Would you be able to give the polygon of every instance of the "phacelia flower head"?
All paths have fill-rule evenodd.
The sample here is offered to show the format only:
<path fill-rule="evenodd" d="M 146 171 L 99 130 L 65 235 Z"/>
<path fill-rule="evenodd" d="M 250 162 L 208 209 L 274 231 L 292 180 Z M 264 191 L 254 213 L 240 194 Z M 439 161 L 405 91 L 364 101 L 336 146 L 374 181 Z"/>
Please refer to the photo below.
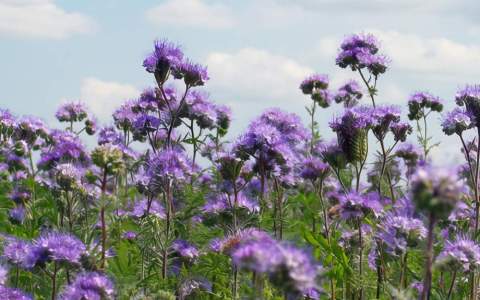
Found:
<path fill-rule="evenodd" d="M 326 163 L 322 162 L 319 158 L 315 157 L 309 157 L 304 160 L 300 167 L 300 175 L 302 178 L 314 181 L 319 178 L 323 179 L 327 176 L 329 171 L 329 167 Z"/>
<path fill-rule="evenodd" d="M 17 266 L 25 268 L 29 268 L 33 267 L 32 261 L 31 259 L 32 245 L 30 242 L 23 240 L 11 237 L 6 237 L 3 249 L 3 256 L 8 262 Z"/>
<path fill-rule="evenodd" d="M 379 49 L 379 42 L 372 34 L 354 34 L 345 38 L 341 45 L 339 54 L 336 59 L 336 64 L 342 68 L 350 67 L 354 71 L 366 68 L 372 75 L 377 76 L 386 71 L 389 61 L 387 57 L 378 53 Z"/>
<path fill-rule="evenodd" d="M 149 161 L 148 165 L 147 174 L 153 181 L 157 181 L 158 184 L 162 184 L 163 180 L 168 179 L 178 181 L 183 181 L 187 179 L 192 173 L 192 164 L 186 156 L 186 155 L 183 151 L 176 149 L 167 149 L 161 151 L 156 154 L 152 155 Z"/>
<path fill-rule="evenodd" d="M 119 129 L 124 131 L 129 130 L 132 128 L 134 122 L 137 117 L 137 113 L 133 111 L 133 106 L 134 108 L 135 102 L 133 101 L 127 101 L 114 111 L 113 116 L 115 126 Z"/>
<path fill-rule="evenodd" d="M 98 134 L 98 144 L 101 145 L 109 143 L 116 144 L 122 143 L 122 135 L 118 132 L 116 131 L 114 127 L 110 126 L 105 127 L 101 128 Z"/>
<path fill-rule="evenodd" d="M 282 258 L 281 263 L 276 271 L 270 275 L 270 280 L 279 287 L 284 289 L 286 293 L 293 297 L 297 295 L 302 295 L 306 292 L 317 287 L 317 277 L 321 270 L 321 266 L 316 262 L 314 260 L 311 254 L 304 250 L 300 249 L 288 244 L 281 244 L 280 251 Z"/>
<path fill-rule="evenodd" d="M 183 78 L 186 85 L 190 87 L 197 86 L 201 86 L 205 84 L 205 82 L 209 80 L 208 74 L 207 72 L 207 68 L 199 64 L 194 63 L 188 60 L 187 60 L 180 63 L 174 71 L 173 74 L 177 79 Z"/>
<path fill-rule="evenodd" d="M 208 95 L 204 93 L 196 91 L 193 91 L 188 94 L 186 98 L 185 105 L 187 111 L 186 113 L 189 119 L 195 120 L 198 126 L 203 129 L 207 128 L 212 130 L 215 126 L 217 121 L 217 111 L 216 107 L 213 103 L 208 100 Z"/>
<path fill-rule="evenodd" d="M 179 67 L 183 60 L 183 53 L 180 47 L 166 40 L 158 40 L 160 41 L 155 41 L 154 50 L 151 54 L 147 56 L 143 62 L 143 65 L 148 72 L 154 74 L 156 79 L 159 84 L 163 84 L 167 79 L 170 72 L 175 70 Z"/>
<path fill-rule="evenodd" d="M 466 87 L 458 91 L 455 97 L 456 103 L 461 106 L 465 105 L 467 112 L 476 120 L 480 120 L 480 85 L 467 85 Z"/>
<path fill-rule="evenodd" d="M 22 224 L 25 218 L 26 211 L 24 206 L 20 204 L 9 210 L 9 219 L 12 223 L 17 224 Z"/>
<path fill-rule="evenodd" d="M 115 292 L 113 282 L 106 276 L 98 272 L 86 272 L 78 275 L 72 283 L 65 287 L 64 291 L 60 295 L 60 299 L 65 300 L 81 300 L 85 299 L 104 300 L 111 300 L 115 299 Z"/>
<path fill-rule="evenodd" d="M 458 176 L 457 173 L 449 170 L 427 166 L 418 168 L 411 178 L 411 187 L 413 199 L 418 210 L 426 213 L 437 219 L 437 220 L 447 218 L 451 211 L 452 211 L 462 195 L 463 185 Z"/>
<path fill-rule="evenodd" d="M 429 111 L 433 111 L 440 112 L 443 110 L 443 106 L 442 101 L 439 97 L 435 96 L 428 92 L 417 92 L 412 94 L 408 100 L 409 112 L 408 116 L 410 120 L 418 120 L 424 117 Z"/>
<path fill-rule="evenodd" d="M 320 143 L 316 145 L 315 150 L 322 158 L 326 162 L 336 169 L 343 169 L 347 163 L 347 159 L 345 154 L 342 149 L 338 144 L 337 141 L 333 141 L 325 144 L 324 143 Z"/>
<path fill-rule="evenodd" d="M 219 214 L 225 212 L 231 212 L 236 206 L 236 209 L 244 209 L 250 213 L 258 213 L 260 209 L 259 205 L 256 201 L 249 198 L 241 191 L 237 196 L 237 200 L 236 204 L 233 196 L 230 196 L 223 193 L 222 194 L 211 197 L 203 207 L 202 210 L 204 213 L 211 214 Z"/>
<path fill-rule="evenodd" d="M 405 142 L 408 135 L 412 133 L 413 129 L 408 123 L 402 122 L 396 122 L 398 123 L 393 123 L 390 125 L 390 129 L 392 132 L 394 136 L 394 140 L 397 142 Z"/>
<path fill-rule="evenodd" d="M 375 135 L 378 139 L 383 139 L 393 123 L 394 125 L 400 121 L 400 108 L 395 106 L 383 105 L 379 106 L 372 110 L 372 130 Z"/>
<path fill-rule="evenodd" d="M 300 84 L 300 88 L 304 94 L 311 95 L 312 100 L 319 104 L 319 106 L 325 108 L 329 106 L 332 100 L 332 95 L 328 90 L 329 80 L 328 76 L 323 74 L 314 74 L 303 80 L 304 81 Z"/>
<path fill-rule="evenodd" d="M 300 85 L 300 88 L 304 94 L 313 94 L 314 91 L 318 89 L 324 90 L 328 88 L 329 83 L 329 79 L 327 75 L 323 74 L 313 74 L 304 79 Z"/>
<path fill-rule="evenodd" d="M 36 117 L 32 116 L 24 116 L 16 121 L 16 126 L 14 130 L 14 134 L 13 136 L 15 140 L 21 140 L 25 141 L 28 145 L 34 145 L 37 141 L 38 138 L 46 138 L 49 131 L 45 123 L 40 119 Z"/>
<path fill-rule="evenodd" d="M 452 269 L 455 270 L 461 269 L 465 272 L 472 272 L 480 267 L 480 246 L 474 241 L 466 237 L 462 236 L 458 236 L 454 241 L 446 241 L 445 245 L 443 249 L 438 256 L 436 260 L 436 264 L 442 267 L 445 267 L 450 270 Z"/>
<path fill-rule="evenodd" d="M 293 113 L 289 113 L 280 109 L 276 108 L 271 108 L 264 111 L 258 120 L 262 123 L 270 125 L 276 128 L 287 142 L 291 145 L 297 145 L 299 140 L 309 139 L 309 134 L 307 130 L 304 126 L 300 117 Z M 250 127 L 256 126 L 255 121 Z"/>
<path fill-rule="evenodd" d="M 4 264 L 0 263 L 0 286 L 5 285 L 8 279 L 8 275 L 9 267 Z"/>
<path fill-rule="evenodd" d="M 144 217 L 148 215 L 152 215 L 158 218 L 163 219 L 166 217 L 165 209 L 164 208 L 157 200 L 151 199 L 152 200 L 146 199 L 142 199 L 142 200 L 135 202 L 130 212 L 129 211 L 129 216 L 133 217 L 134 218 L 140 218 Z"/>
<path fill-rule="evenodd" d="M 0 285 L 0 294 L 2 297 L 2 299 L 11 300 L 34 300 L 31 296 L 24 292 L 19 289 L 14 288 L 10 288 L 3 285 Z"/>
<path fill-rule="evenodd" d="M 57 165 L 54 169 L 55 177 L 57 183 L 60 187 L 66 191 L 70 191 L 80 186 L 81 184 L 81 178 L 82 174 L 80 170 L 74 165 L 70 163 L 65 163 Z"/>
<path fill-rule="evenodd" d="M 171 246 L 172 250 L 176 253 L 181 257 L 189 261 L 193 261 L 194 260 L 199 256 L 199 252 L 197 248 L 195 246 L 188 242 L 184 240 L 175 240 L 172 244 Z"/>
<path fill-rule="evenodd" d="M 267 274 L 272 283 L 287 292 L 296 295 L 301 295 L 309 289 L 317 287 L 316 280 L 320 267 L 307 252 L 287 244 L 281 244 L 265 234 L 257 234 L 253 236 L 248 236 L 242 234 L 237 235 L 236 244 L 230 252 L 234 264 L 241 268 L 260 273 Z"/>
<path fill-rule="evenodd" d="M 33 242 L 32 252 L 36 257 L 38 265 L 49 261 L 53 261 L 63 263 L 67 263 L 73 265 L 79 265 L 81 257 L 86 254 L 86 246 L 79 239 L 72 235 L 64 233 L 55 232 L 51 232 L 42 235 Z"/>
<path fill-rule="evenodd" d="M 80 102 L 71 102 L 63 104 L 58 108 L 58 109 L 55 115 L 57 119 L 61 122 L 78 122 L 84 120 L 88 115 L 87 110 L 84 104 Z"/>
<path fill-rule="evenodd" d="M 472 122 L 472 117 L 469 113 L 464 110 L 460 108 L 456 108 L 450 112 L 446 113 L 442 121 L 441 127 L 445 134 L 449 135 L 456 134 L 460 135 L 466 130 L 472 128 L 475 124 L 475 122 Z"/>
<path fill-rule="evenodd" d="M 393 256 L 398 256 L 404 253 L 407 249 L 407 247 L 412 247 L 417 246 L 418 242 L 426 237 L 427 231 L 422 221 L 407 213 L 399 213 L 395 211 L 386 214 L 386 215 L 380 224 L 376 237 L 377 243 L 382 243 L 382 248 L 389 254 Z"/>
<path fill-rule="evenodd" d="M 0 109 L 0 133 L 5 135 L 7 136 L 11 134 L 13 130 L 13 128 L 16 122 L 16 119 L 10 111 L 6 109 Z"/>
<path fill-rule="evenodd" d="M 362 98 L 363 94 L 358 82 L 354 80 L 350 80 L 341 86 L 340 87 L 334 96 L 335 103 L 343 103 L 345 108 L 349 108 L 353 107 L 358 104 L 358 101 Z"/>
<path fill-rule="evenodd" d="M 88 155 L 84 146 L 80 139 L 73 133 L 68 131 L 52 130 L 49 136 L 49 146 L 43 148 L 40 154 L 40 160 L 38 163 L 39 168 L 44 169 L 50 169 L 58 163 L 69 162 L 85 166 L 89 164 L 90 162 Z"/>
<path fill-rule="evenodd" d="M 341 218 L 347 220 L 361 220 L 369 214 L 373 214 L 375 216 L 379 215 L 383 208 L 378 194 L 374 193 L 370 193 L 365 195 L 359 194 L 355 192 L 351 192 L 345 195 L 341 195 L 339 199 L 340 211 Z"/>

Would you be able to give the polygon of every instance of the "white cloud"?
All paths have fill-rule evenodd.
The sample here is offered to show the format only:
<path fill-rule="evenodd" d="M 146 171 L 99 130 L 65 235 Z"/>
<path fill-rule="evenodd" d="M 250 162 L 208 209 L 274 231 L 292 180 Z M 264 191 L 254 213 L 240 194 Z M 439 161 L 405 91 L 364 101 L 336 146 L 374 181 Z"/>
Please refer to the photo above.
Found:
<path fill-rule="evenodd" d="M 235 91 L 256 100 L 260 97 L 278 100 L 289 100 L 289 97 L 301 96 L 298 87 L 301 81 L 308 75 L 314 71 L 310 68 L 299 64 L 293 59 L 279 55 L 273 54 L 265 50 L 250 48 L 244 48 L 232 53 L 214 52 L 209 55 L 206 60 L 208 67 L 211 80 L 209 84 L 212 88 L 219 88 L 223 90 Z"/>
<path fill-rule="evenodd" d="M 109 120 L 113 111 L 121 105 L 125 100 L 139 96 L 139 92 L 135 87 L 131 85 L 108 81 L 104 81 L 91 77 L 83 80 L 81 88 L 81 101 L 86 103 L 92 112 L 103 121 Z"/>
<path fill-rule="evenodd" d="M 234 23 L 233 15 L 227 6 L 219 3 L 215 4 L 208 4 L 200 0 L 167 0 L 167 1 L 148 10 L 146 14 L 148 20 L 154 24 L 159 25 L 172 25 L 186 27 L 200 27 L 216 29 L 223 28 L 230 28 Z"/>
<path fill-rule="evenodd" d="M 94 22 L 88 17 L 79 13 L 73 12 L 66 12 L 55 4 L 53 0 L 0 0 L 0 34 L 11 36 L 29 37 L 55 39 L 61 39 L 66 38 L 74 34 L 88 33 L 94 30 L 96 26 Z"/>
<path fill-rule="evenodd" d="M 382 42 L 384 50 L 392 59 L 392 63 L 394 67 L 426 72 L 438 72 L 444 74 L 456 74 L 461 73 L 480 74 L 480 69 L 474 67 L 480 62 L 480 44 L 464 44 L 441 37 L 437 38 L 424 38 L 414 34 L 407 34 L 394 31 L 389 31 L 371 30 Z"/>

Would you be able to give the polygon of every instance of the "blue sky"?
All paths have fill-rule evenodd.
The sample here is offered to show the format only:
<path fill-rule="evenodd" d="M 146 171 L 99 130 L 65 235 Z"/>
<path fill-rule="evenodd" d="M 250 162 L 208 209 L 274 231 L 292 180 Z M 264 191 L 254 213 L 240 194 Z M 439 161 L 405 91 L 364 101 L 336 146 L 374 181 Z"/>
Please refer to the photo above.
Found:
<path fill-rule="evenodd" d="M 70 100 L 85 101 L 102 120 L 107 120 L 111 111 L 126 99 L 134 97 L 144 88 L 153 84 L 153 79 L 141 67 L 142 60 L 151 49 L 154 38 L 167 38 L 182 45 L 187 56 L 208 66 L 211 79 L 206 87 L 214 101 L 231 105 L 234 112 L 233 136 L 239 132 L 266 107 L 278 106 L 306 117 L 304 107 L 310 101 L 300 93 L 297 87 L 303 76 L 313 72 L 328 73 L 334 88 L 349 78 L 357 78 L 355 73 L 335 67 L 334 60 L 340 40 L 347 34 L 363 31 L 375 33 L 382 42 L 384 53 L 392 58 L 392 67 L 379 81 L 379 103 L 405 104 L 410 93 L 419 90 L 429 90 L 445 99 L 447 109 L 452 107 L 455 91 L 465 83 L 480 83 L 480 24 L 478 20 L 480 2 L 475 0 L 290 0 L 264 0 L 220 1 L 198 0 L 137 1 L 89 0 L 77 1 L 59 0 L 0 0 L 0 104 L 19 114 L 36 114 L 53 124 L 53 115 L 59 103 Z M 438 126 L 432 124 L 437 139 L 445 142 L 436 155 L 449 157 L 458 145 L 440 135 Z M 318 117 L 324 135 L 329 136 L 328 122 L 337 109 L 333 108 L 321 113 Z"/>

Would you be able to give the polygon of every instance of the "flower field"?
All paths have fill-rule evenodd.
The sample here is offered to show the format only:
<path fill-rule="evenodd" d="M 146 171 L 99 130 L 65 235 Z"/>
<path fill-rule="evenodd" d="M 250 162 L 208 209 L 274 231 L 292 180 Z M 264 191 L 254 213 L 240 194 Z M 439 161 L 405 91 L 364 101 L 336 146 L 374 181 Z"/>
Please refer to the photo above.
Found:
<path fill-rule="evenodd" d="M 155 41 L 152 52 L 143 61 L 143 68 L 157 83 L 133 99 L 112 107 L 113 114 L 109 125 L 99 127 L 95 117 L 82 102 L 68 102 L 59 107 L 55 116 L 58 122 L 48 125 L 36 116 L 19 116 L 0 108 L 0 299 L 104 300 L 111 299 L 356 299 L 480 299 L 479 189 L 480 149 L 480 85 L 466 85 L 459 89 L 454 99 L 444 100 L 426 91 L 414 91 L 403 107 L 381 103 L 377 98 L 385 72 L 390 72 L 390 59 L 384 54 L 376 37 L 370 34 L 353 34 L 342 40 L 334 63 L 353 78 L 335 87 L 324 73 L 313 74 L 297 85 L 309 102 L 306 111 L 309 121 L 305 125 L 299 116 L 275 107 L 260 113 L 236 138 L 226 138 L 234 113 L 228 107 L 214 103 L 204 89 L 209 79 L 207 68 L 188 59 L 181 47 L 167 40 Z M 432 151 L 442 139 L 432 136 L 428 126 L 439 119 L 445 135 L 456 136 L 462 160 L 447 168 L 433 158 Z M 318 124 L 319 114 L 332 114 L 326 109 L 334 105 L 343 110 L 327 124 Z M 444 111 L 446 100 L 458 106 L 450 112 Z M 323 137 L 332 131 L 336 138 L 330 141 Z"/>

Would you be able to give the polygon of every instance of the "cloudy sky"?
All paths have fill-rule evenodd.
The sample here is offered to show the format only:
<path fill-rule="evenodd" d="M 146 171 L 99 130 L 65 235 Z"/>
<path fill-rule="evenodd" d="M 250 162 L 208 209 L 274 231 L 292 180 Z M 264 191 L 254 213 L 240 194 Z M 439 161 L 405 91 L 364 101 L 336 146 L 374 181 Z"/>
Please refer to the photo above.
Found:
<path fill-rule="evenodd" d="M 445 99 L 447 109 L 452 108 L 455 91 L 467 83 L 480 83 L 480 0 L 262 0 L 222 1 L 200 0 L 134 1 L 94 0 L 75 1 L 63 0 L 0 0 L 0 104 L 19 114 L 36 114 L 53 124 L 54 111 L 60 103 L 70 100 L 80 100 L 87 103 L 102 121 L 107 121 L 112 110 L 126 99 L 135 97 L 143 89 L 154 84 L 153 79 L 141 66 L 142 60 L 151 49 L 155 38 L 167 38 L 182 45 L 186 55 L 199 62 L 207 65 L 211 79 L 206 87 L 214 101 L 230 105 L 234 112 L 233 134 L 239 133 L 249 121 L 267 107 L 278 106 L 307 118 L 304 108 L 310 101 L 298 91 L 299 81 L 312 72 L 328 73 L 334 88 L 347 79 L 357 78 L 355 73 L 336 67 L 334 61 L 339 43 L 344 36 L 354 32 L 372 32 L 381 39 L 383 52 L 392 58 L 391 69 L 379 81 L 379 103 L 405 104 L 410 93 L 419 90 L 429 90 Z M 439 134 L 438 119 L 432 120 L 436 140 L 443 140 L 442 151 L 437 151 L 436 155 L 453 159 L 451 154 L 459 144 Z M 323 136 L 329 136 L 328 122 L 337 111 L 333 108 L 322 112 L 318 118 Z"/>

